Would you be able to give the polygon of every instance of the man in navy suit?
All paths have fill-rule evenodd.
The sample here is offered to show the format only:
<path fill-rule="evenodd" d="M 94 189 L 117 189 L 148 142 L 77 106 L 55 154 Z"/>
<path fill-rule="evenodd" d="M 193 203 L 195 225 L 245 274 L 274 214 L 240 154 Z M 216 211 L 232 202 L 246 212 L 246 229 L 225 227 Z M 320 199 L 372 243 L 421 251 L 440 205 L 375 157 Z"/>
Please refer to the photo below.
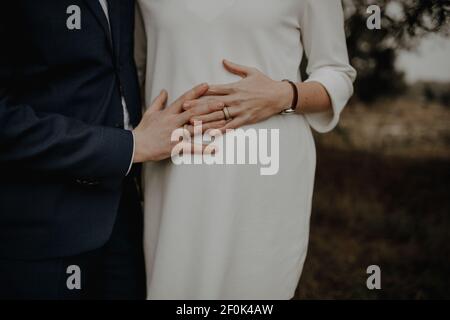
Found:
<path fill-rule="evenodd" d="M 145 297 L 145 280 L 142 249 L 142 216 L 138 186 L 139 163 L 169 157 L 171 148 L 170 133 L 188 121 L 193 112 L 182 112 L 182 102 L 202 96 L 208 87 L 202 84 L 188 92 L 167 109 L 162 109 L 168 95 L 163 91 L 142 119 L 138 84 L 133 56 L 134 0 L 13 0 L 0 3 L 0 298 L 51 299 L 139 299 Z"/>

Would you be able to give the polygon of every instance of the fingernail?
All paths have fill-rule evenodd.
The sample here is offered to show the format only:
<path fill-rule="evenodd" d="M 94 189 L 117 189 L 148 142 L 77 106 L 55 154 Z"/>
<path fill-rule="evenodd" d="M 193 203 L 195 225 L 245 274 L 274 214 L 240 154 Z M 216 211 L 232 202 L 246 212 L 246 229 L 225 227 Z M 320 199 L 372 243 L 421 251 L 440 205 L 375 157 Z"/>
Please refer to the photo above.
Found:
<path fill-rule="evenodd" d="M 191 105 L 187 102 L 186 102 L 184 103 L 183 104 L 183 108 L 189 108 L 190 106 Z"/>

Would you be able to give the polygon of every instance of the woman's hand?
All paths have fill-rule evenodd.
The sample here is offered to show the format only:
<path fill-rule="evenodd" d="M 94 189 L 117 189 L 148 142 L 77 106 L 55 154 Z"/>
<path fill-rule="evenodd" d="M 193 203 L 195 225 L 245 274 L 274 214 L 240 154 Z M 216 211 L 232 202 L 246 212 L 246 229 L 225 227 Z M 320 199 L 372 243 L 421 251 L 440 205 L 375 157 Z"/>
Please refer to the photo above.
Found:
<path fill-rule="evenodd" d="M 240 76 L 244 79 L 234 83 L 222 85 L 211 85 L 205 96 L 197 100 L 190 101 L 184 104 L 183 109 L 188 110 L 192 108 L 197 108 L 211 100 L 223 102 L 228 109 L 231 118 L 221 129 L 223 130 L 239 128 L 245 125 L 257 123 L 267 119 L 276 114 L 278 114 L 289 107 L 292 103 L 293 95 L 292 89 L 289 83 L 285 82 L 277 81 L 271 79 L 258 70 L 254 68 L 238 65 L 228 61 L 224 60 L 223 63 L 226 69 L 232 73 Z M 223 121 L 226 114 L 222 111 L 218 111 L 212 113 L 196 116 L 190 119 L 192 124 L 196 121 L 201 121 L 203 124 L 212 122 Z"/>

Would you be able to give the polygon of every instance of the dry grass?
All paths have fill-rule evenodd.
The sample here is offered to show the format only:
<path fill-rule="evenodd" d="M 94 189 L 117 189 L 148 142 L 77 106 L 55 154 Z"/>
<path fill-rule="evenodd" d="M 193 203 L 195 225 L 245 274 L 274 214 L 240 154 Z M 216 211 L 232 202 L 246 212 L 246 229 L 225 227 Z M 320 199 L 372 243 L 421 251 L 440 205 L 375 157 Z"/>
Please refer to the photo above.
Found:
<path fill-rule="evenodd" d="M 300 299 L 402 299 L 450 298 L 450 242 L 450 202 L 448 194 L 450 179 L 449 121 L 450 110 L 436 105 L 425 106 L 405 100 L 369 108 L 361 105 L 349 108 L 343 118 L 340 130 L 318 137 L 318 163 L 311 229 L 310 249 L 296 297 Z M 382 268 L 382 291 L 369 291 L 366 287 L 366 267 L 374 263 Z"/>
<path fill-rule="evenodd" d="M 318 144 L 325 147 L 332 147 L 344 150 L 366 151 L 375 154 L 387 156 L 399 156 L 412 159 L 425 158 L 433 158 L 450 159 L 450 110 L 437 104 L 424 104 L 419 101 L 410 99 L 400 99 L 395 101 L 380 102 L 376 105 L 368 106 L 361 104 L 354 104 L 345 110 L 342 116 L 340 124 L 336 131 L 327 135 L 317 136 Z"/>

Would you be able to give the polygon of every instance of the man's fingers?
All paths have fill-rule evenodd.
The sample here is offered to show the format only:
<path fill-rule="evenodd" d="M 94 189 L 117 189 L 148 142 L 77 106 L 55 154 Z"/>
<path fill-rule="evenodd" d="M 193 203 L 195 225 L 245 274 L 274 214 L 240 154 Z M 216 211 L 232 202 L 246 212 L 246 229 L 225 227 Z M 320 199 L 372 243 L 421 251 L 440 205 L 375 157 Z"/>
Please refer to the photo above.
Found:
<path fill-rule="evenodd" d="M 244 78 L 253 74 L 257 71 L 255 70 L 257 69 L 249 67 L 237 64 L 227 60 L 223 60 L 223 64 L 226 69 L 227 70 L 232 73 L 240 76 Z"/>
<path fill-rule="evenodd" d="M 188 110 L 183 112 L 184 113 L 179 114 L 179 124 L 182 125 L 188 122 L 189 122 L 192 117 L 211 113 L 222 110 L 225 106 L 224 102 L 212 100 L 206 100 L 204 101 L 199 101 L 193 106 Z"/>
<path fill-rule="evenodd" d="M 216 121 L 204 124 L 203 127 L 203 131 L 206 132 L 207 130 L 216 129 L 220 129 L 224 127 L 227 123 L 227 121 L 225 120 L 219 120 L 221 121 Z"/>
<path fill-rule="evenodd" d="M 240 117 L 237 117 L 227 123 L 226 125 L 219 129 L 223 132 L 226 132 L 226 130 L 233 130 L 241 127 L 247 123 L 244 122 L 246 122 L 244 118 Z"/>
<path fill-rule="evenodd" d="M 182 106 L 183 110 L 189 110 L 196 106 L 203 101 L 200 100 L 198 99 L 195 100 L 192 100 L 184 102 Z"/>
<path fill-rule="evenodd" d="M 188 150 L 190 151 L 189 154 L 203 154 L 208 146 L 210 145 L 208 144 L 198 144 L 185 142 L 181 142 L 180 144 L 180 148 L 183 148 L 183 150 Z M 209 148 L 211 148 L 210 146 Z"/>
<path fill-rule="evenodd" d="M 214 129 L 219 129 L 223 127 L 227 124 L 227 121 L 223 120 L 219 120 L 221 121 L 215 121 L 207 123 L 202 124 L 202 128 L 203 132 L 206 132 L 207 130 Z"/>
<path fill-rule="evenodd" d="M 181 96 L 170 106 L 169 111 L 170 112 L 175 114 L 179 113 L 183 111 L 182 107 L 185 102 L 190 100 L 194 100 L 199 98 L 205 94 L 209 88 L 208 84 L 204 83 L 195 87 L 187 92 Z"/>
<path fill-rule="evenodd" d="M 189 111 L 193 116 L 205 115 L 206 114 L 212 113 L 223 110 L 225 106 L 224 102 L 220 101 L 213 100 L 209 100 L 209 101 L 202 102 L 191 108 Z"/>
<path fill-rule="evenodd" d="M 227 123 L 228 122 L 224 120 L 220 120 L 218 121 L 214 121 L 207 123 L 202 123 L 201 127 L 202 131 L 202 133 L 206 132 L 207 130 L 214 129 L 220 129 L 224 127 Z M 183 128 L 188 131 L 189 131 L 190 135 L 193 136 L 194 136 L 195 130 L 194 132 L 195 128 L 194 125 L 187 125 Z"/>
<path fill-rule="evenodd" d="M 166 90 L 162 90 L 160 94 L 154 99 L 151 105 L 147 110 L 146 113 L 150 114 L 151 113 L 162 110 L 163 109 L 168 97 L 167 91 Z"/>

